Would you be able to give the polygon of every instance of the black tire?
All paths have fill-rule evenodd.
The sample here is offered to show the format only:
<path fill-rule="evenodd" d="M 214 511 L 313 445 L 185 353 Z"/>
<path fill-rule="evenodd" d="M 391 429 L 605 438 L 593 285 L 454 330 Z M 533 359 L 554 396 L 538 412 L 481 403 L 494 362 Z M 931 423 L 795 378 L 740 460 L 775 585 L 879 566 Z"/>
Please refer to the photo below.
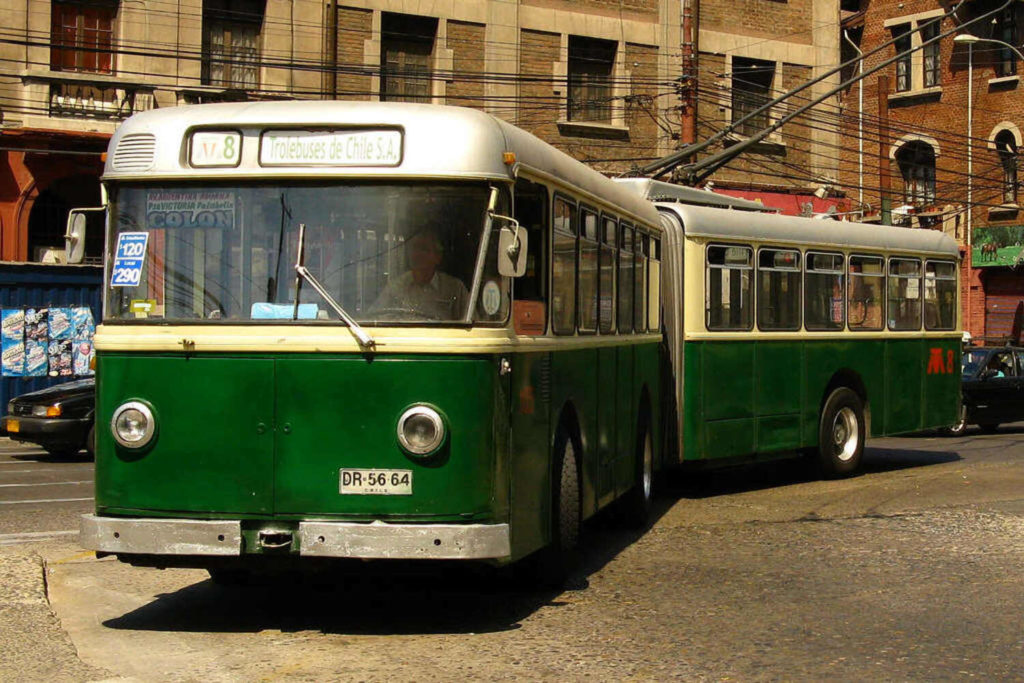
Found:
<path fill-rule="evenodd" d="M 253 580 L 252 574 L 249 570 L 218 567 L 220 568 L 208 568 L 207 570 L 213 583 L 219 586 L 230 587 L 248 586 L 252 584 Z"/>
<path fill-rule="evenodd" d="M 647 419 L 640 422 L 640 432 L 636 451 L 635 466 L 635 484 L 623 499 L 623 517 L 626 524 L 634 529 L 643 529 L 647 524 L 651 514 L 653 495 L 653 443 Z"/>
<path fill-rule="evenodd" d="M 96 441 L 95 429 L 95 425 L 91 426 L 86 438 L 84 447 L 90 458 L 95 458 L 95 445 Z"/>
<path fill-rule="evenodd" d="M 966 404 L 962 404 L 959 413 L 958 421 L 952 425 L 943 429 L 944 433 L 951 436 L 961 436 L 965 433 L 967 426 L 966 417 L 967 409 Z"/>
<path fill-rule="evenodd" d="M 847 387 L 841 387 L 834 390 L 827 399 L 821 412 L 819 428 L 818 462 L 822 475 L 828 478 L 836 478 L 849 476 L 857 472 L 861 467 L 866 433 L 866 426 L 862 401 L 856 393 Z"/>
<path fill-rule="evenodd" d="M 553 465 L 551 487 L 550 543 L 534 555 L 528 567 L 531 578 L 544 588 L 562 588 L 574 566 L 581 525 L 581 510 L 579 469 L 572 441 L 561 429 L 555 444 L 555 457 Z"/>
<path fill-rule="evenodd" d="M 982 432 L 989 433 L 994 433 L 999 427 L 999 423 L 986 423 L 978 425 Z"/>
<path fill-rule="evenodd" d="M 43 446 L 43 449 L 49 454 L 54 457 L 61 458 L 71 458 L 78 454 L 81 449 L 73 446 Z"/>

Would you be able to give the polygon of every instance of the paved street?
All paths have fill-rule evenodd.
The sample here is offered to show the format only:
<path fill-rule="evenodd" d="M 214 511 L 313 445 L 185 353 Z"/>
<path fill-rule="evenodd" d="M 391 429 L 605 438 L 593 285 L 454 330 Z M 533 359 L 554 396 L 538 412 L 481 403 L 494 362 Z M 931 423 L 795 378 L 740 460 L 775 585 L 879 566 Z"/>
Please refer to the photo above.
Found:
<path fill-rule="evenodd" d="M 1024 424 L 988 436 L 971 429 L 962 439 L 932 436 L 872 441 L 864 476 L 842 481 L 815 481 L 795 464 L 776 464 L 670 480 L 659 500 L 656 522 L 643 534 L 624 530 L 608 519 L 589 527 L 583 566 L 570 590 L 558 594 L 521 591 L 487 572 L 391 569 L 361 564 L 331 579 L 331 585 L 277 585 L 238 589 L 216 587 L 200 571 L 137 569 L 85 553 L 65 534 L 88 507 L 91 463 L 50 461 L 39 452 L 10 445 L 0 456 L 0 484 L 30 484 L 0 487 L 4 591 L 0 611 L 8 616 L 0 627 L 7 658 L 0 658 L 0 678 L 7 680 L 257 680 L 637 679 L 842 680 L 1021 680 L 1024 669 Z M 45 559 L 49 608 L 28 589 L 35 581 L 42 591 L 42 571 L 32 558 Z"/>

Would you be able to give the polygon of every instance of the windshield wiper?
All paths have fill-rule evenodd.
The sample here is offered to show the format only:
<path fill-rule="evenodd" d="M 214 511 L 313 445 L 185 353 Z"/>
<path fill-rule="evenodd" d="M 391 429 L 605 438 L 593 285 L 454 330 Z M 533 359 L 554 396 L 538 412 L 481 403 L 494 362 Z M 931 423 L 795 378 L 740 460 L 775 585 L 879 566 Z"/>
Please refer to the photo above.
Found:
<path fill-rule="evenodd" d="M 300 222 L 298 239 L 297 260 L 295 266 L 296 277 L 293 319 L 298 319 L 300 292 L 302 280 L 306 280 L 338 315 L 351 331 L 363 349 L 370 351 L 375 350 L 376 342 L 331 296 L 303 264 L 304 254 L 304 242 L 305 224 Z"/>

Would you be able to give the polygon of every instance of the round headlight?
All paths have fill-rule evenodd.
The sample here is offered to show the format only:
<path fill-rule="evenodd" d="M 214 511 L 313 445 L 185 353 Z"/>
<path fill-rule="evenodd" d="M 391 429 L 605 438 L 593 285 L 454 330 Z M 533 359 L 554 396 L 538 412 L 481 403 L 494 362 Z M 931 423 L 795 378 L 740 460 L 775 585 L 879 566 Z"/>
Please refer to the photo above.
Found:
<path fill-rule="evenodd" d="M 445 427 L 442 419 L 436 410 L 424 405 L 418 405 L 407 409 L 398 420 L 397 434 L 400 445 L 407 451 L 416 455 L 427 455 L 433 452 L 442 444 L 445 434 Z"/>
<path fill-rule="evenodd" d="M 122 446 L 129 448 L 141 448 L 151 441 L 155 433 L 156 423 L 151 409 L 143 403 L 136 401 L 130 401 L 119 406 L 114 412 L 111 422 L 111 431 L 116 441 Z"/>

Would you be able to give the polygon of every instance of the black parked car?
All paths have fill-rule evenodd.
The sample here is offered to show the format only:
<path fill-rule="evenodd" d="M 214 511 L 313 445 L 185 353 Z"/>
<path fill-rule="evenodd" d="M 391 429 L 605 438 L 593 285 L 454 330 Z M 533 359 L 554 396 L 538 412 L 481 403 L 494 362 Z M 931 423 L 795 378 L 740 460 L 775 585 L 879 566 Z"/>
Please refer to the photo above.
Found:
<path fill-rule="evenodd" d="M 19 396 L 8 402 L 7 413 L 0 422 L 4 434 L 15 441 L 37 444 L 53 455 L 70 456 L 85 448 L 91 457 L 94 453 L 95 440 L 94 425 L 95 399 L 95 378 L 88 378 L 57 385 Z"/>
<path fill-rule="evenodd" d="M 1002 423 L 1014 422 L 1024 419 L 1024 348 L 1003 346 L 999 347 L 970 347 L 964 350 L 962 360 L 962 387 L 963 403 L 959 422 L 951 427 L 949 431 L 956 435 L 962 434 L 968 424 L 976 424 L 984 431 L 993 431 Z"/>

